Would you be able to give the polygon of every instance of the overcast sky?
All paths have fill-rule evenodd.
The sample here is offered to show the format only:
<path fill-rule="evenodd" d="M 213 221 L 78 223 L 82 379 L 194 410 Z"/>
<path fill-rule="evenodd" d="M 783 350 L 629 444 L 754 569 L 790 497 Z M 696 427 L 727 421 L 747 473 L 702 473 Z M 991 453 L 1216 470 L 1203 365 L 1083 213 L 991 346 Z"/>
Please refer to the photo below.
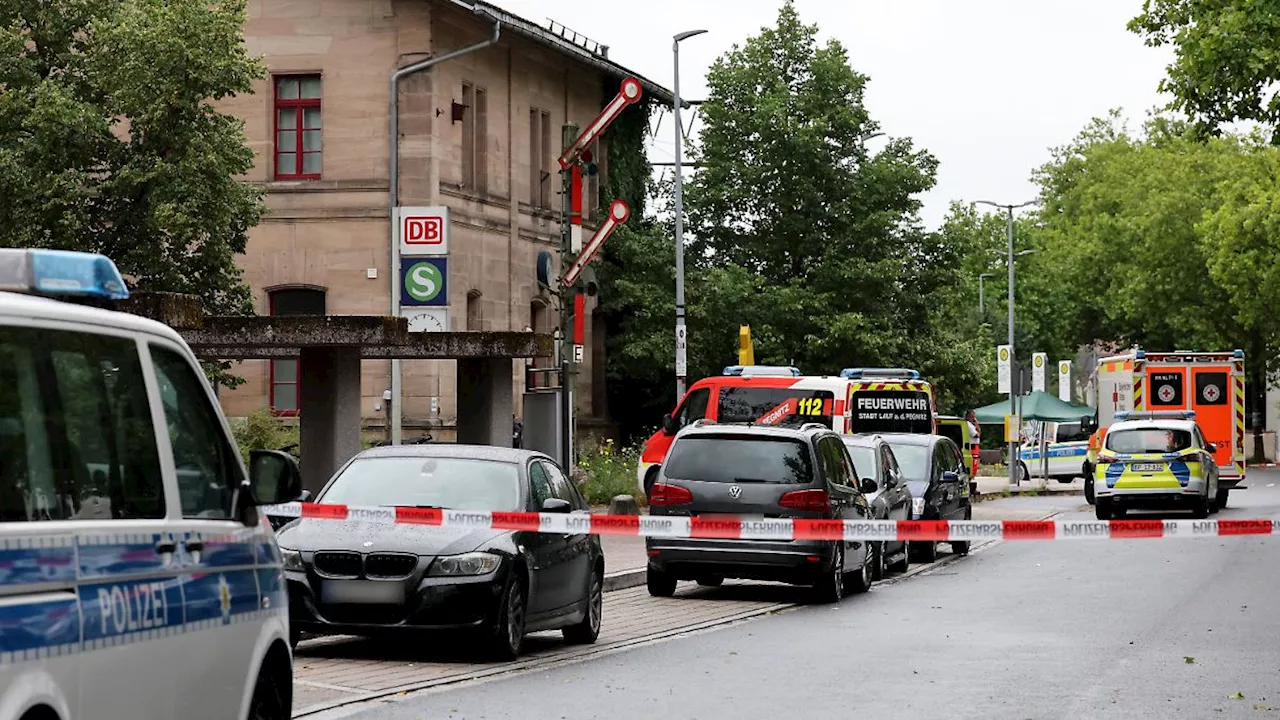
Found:
<path fill-rule="evenodd" d="M 836 38 L 847 48 L 853 68 L 871 77 L 866 99 L 871 114 L 890 136 L 909 136 L 941 160 L 936 189 L 925 196 L 924 220 L 930 228 L 937 225 L 952 200 L 988 199 L 1004 203 L 1018 203 L 1035 197 L 1030 171 L 1048 159 L 1049 148 L 1070 140 L 1090 118 L 1121 107 L 1135 128 L 1149 109 L 1164 102 L 1155 89 L 1172 54 L 1165 49 L 1148 48 L 1124 26 L 1141 8 L 1142 0 L 796 0 L 803 22 L 819 25 L 822 39 Z M 673 77 L 671 36 L 687 29 L 706 29 L 710 32 L 681 44 L 681 95 L 695 100 L 706 96 L 705 73 L 714 59 L 773 21 L 783 0 L 493 0 L 498 6 L 543 24 L 549 17 L 609 47 L 609 58 L 669 88 Z M 674 131 L 668 115 L 651 152 L 652 159 L 671 161 Z"/>

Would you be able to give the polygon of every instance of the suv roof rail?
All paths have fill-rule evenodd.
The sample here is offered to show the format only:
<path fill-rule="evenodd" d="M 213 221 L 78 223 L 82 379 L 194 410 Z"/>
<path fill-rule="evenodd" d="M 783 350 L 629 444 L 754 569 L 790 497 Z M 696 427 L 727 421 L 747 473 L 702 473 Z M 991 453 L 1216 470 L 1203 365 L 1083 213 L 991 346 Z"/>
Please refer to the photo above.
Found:
<path fill-rule="evenodd" d="M 1195 410 L 1165 410 L 1163 411 L 1121 411 L 1114 413 L 1114 421 L 1172 419 L 1193 420 L 1197 417 Z"/>
<path fill-rule="evenodd" d="M 817 422 L 806 422 L 801 425 L 799 429 L 801 432 L 815 429 L 822 430 L 831 429 L 827 425 Z"/>
<path fill-rule="evenodd" d="M 57 250 L 0 248 L 0 290 L 72 300 L 83 300 L 107 303 L 126 299 L 130 296 L 122 275 L 110 258 L 100 254 Z"/>
<path fill-rule="evenodd" d="M 799 368 L 792 366 L 745 365 L 744 365 L 725 366 L 721 374 L 727 376 L 740 376 L 747 377 L 756 376 L 789 377 L 800 377 L 802 374 Z"/>
<path fill-rule="evenodd" d="M 846 379 L 879 378 L 903 378 L 915 380 L 921 377 L 918 371 L 906 368 L 843 368 L 840 373 L 840 377 Z"/>

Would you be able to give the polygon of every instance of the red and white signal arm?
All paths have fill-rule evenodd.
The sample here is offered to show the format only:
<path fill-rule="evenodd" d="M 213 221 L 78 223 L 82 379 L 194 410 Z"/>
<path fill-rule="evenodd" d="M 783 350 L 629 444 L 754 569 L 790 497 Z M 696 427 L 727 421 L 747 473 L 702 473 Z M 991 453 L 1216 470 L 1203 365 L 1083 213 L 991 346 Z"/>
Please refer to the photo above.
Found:
<path fill-rule="evenodd" d="M 450 221 L 449 208 L 445 206 L 429 206 L 427 207 L 400 207 L 396 209 L 397 216 L 396 229 L 401 256 L 434 256 L 447 255 L 449 247 Z"/>

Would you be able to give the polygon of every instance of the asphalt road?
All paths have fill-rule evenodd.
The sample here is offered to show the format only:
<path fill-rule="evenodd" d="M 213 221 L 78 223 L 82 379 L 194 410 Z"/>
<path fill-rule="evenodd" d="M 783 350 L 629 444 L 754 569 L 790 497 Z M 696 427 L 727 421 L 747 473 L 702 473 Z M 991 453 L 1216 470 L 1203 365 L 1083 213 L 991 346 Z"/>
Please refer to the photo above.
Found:
<path fill-rule="evenodd" d="M 1280 717 L 1280 538 L 1240 538 L 1118 541 L 1010 542 L 989 545 L 965 559 L 846 600 L 836 607 L 813 606 L 592 658 L 587 661 L 379 702 L 353 717 L 382 720 L 403 718 L 536 719 L 768 718 L 822 715 L 885 718 L 1169 718 Z M 1219 517 L 1280 518 L 1280 473 L 1253 471 L 1248 491 L 1237 493 Z M 1053 498 L 1069 510 L 1061 518 L 1092 516 L 1080 498 Z M 725 586 L 725 598 L 778 591 L 770 586 Z"/>

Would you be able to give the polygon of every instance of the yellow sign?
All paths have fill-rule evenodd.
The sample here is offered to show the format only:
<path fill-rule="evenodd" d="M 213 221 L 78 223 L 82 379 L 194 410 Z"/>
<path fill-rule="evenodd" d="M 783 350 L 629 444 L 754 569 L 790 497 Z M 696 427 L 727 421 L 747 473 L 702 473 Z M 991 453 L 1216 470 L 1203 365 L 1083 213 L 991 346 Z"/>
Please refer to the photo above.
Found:
<path fill-rule="evenodd" d="M 1009 358 L 1009 351 L 1007 347 L 1000 347 L 1000 361 L 1007 361 Z"/>
<path fill-rule="evenodd" d="M 1044 358 L 1038 354 L 1035 358 L 1035 363 L 1038 368 L 1044 365 Z"/>
<path fill-rule="evenodd" d="M 740 338 L 739 361 L 739 365 L 755 365 L 754 357 L 753 344 L 751 338 L 749 325 L 742 325 L 740 328 Z"/>
<path fill-rule="evenodd" d="M 798 400 L 798 415 L 805 416 L 819 416 L 823 415 L 824 398 L 811 397 L 809 398 L 802 398 Z"/>
<path fill-rule="evenodd" d="M 1004 419 L 1005 442 L 1016 442 L 1020 440 L 1020 417 L 1012 415 L 1006 415 Z"/>

